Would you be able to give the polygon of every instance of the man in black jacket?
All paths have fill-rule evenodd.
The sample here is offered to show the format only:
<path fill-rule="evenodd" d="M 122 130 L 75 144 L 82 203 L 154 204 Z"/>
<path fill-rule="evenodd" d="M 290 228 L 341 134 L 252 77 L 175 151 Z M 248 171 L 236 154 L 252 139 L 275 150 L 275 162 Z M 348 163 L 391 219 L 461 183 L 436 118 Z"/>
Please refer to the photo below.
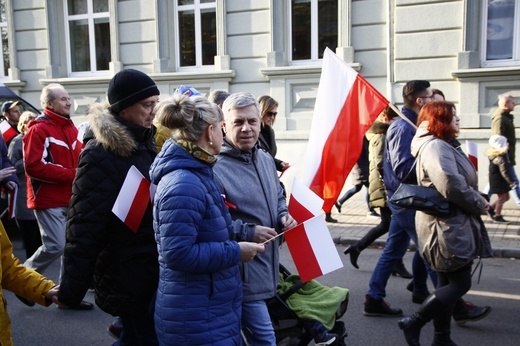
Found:
<path fill-rule="evenodd" d="M 157 86 L 149 76 L 137 70 L 125 69 L 116 74 L 110 82 L 108 90 L 108 103 L 92 105 L 89 110 L 89 127 L 94 135 L 81 153 L 70 202 L 67 226 L 67 242 L 64 255 L 64 272 L 60 286 L 59 301 L 66 305 L 73 305 L 82 299 L 93 280 L 97 305 L 104 311 L 115 316 L 119 316 L 123 326 L 123 331 L 119 340 L 122 345 L 158 345 L 152 314 L 149 309 L 157 288 L 159 267 L 157 249 L 153 229 L 152 206 L 149 197 L 141 197 L 148 199 L 141 218 L 134 223 L 135 227 L 116 216 L 114 207 L 130 170 L 136 168 L 145 179 L 149 180 L 149 169 L 157 153 L 155 146 L 153 121 L 159 94 Z M 133 210 L 127 215 L 136 216 L 137 212 Z"/>

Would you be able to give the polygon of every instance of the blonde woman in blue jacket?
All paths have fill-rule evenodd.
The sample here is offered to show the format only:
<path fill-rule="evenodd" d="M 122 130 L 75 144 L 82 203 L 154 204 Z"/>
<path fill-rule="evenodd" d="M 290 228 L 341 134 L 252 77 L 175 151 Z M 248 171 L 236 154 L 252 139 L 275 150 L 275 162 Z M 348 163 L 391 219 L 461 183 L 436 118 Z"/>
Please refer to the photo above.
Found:
<path fill-rule="evenodd" d="M 241 323 L 242 286 L 238 265 L 240 261 L 248 261 L 265 249 L 263 245 L 250 242 L 236 242 L 231 240 L 231 218 L 223 199 L 213 179 L 213 167 L 223 141 L 222 126 L 222 114 L 219 108 L 202 97 L 190 97 L 183 95 L 176 95 L 161 103 L 157 112 L 158 122 L 172 130 L 173 140 L 167 140 L 150 169 L 151 180 L 157 187 L 154 202 L 154 227 L 159 254 L 160 273 L 155 310 L 155 325 L 159 344 L 167 345 L 241 345 Z"/>

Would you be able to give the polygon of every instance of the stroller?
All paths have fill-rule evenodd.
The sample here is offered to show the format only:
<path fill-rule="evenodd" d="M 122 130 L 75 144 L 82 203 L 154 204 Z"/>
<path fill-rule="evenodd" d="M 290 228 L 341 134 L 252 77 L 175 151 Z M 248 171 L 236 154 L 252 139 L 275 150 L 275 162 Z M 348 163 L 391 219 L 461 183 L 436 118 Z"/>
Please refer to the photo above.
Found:
<path fill-rule="evenodd" d="M 267 301 L 267 306 L 273 325 L 278 345 L 297 345 L 299 346 L 308 345 L 314 338 L 306 324 L 293 312 L 287 303 L 287 299 L 305 285 L 300 279 L 296 284 L 293 285 L 282 294 L 278 294 Z M 346 345 L 345 338 L 347 334 L 344 322 L 337 320 L 345 314 L 347 309 L 349 300 L 349 295 L 347 294 L 335 313 L 335 323 L 333 329 L 329 332 L 337 335 L 337 339 L 327 345 L 337 345 L 342 346 Z M 280 263 L 280 272 L 281 278 L 285 279 L 292 274 Z"/>

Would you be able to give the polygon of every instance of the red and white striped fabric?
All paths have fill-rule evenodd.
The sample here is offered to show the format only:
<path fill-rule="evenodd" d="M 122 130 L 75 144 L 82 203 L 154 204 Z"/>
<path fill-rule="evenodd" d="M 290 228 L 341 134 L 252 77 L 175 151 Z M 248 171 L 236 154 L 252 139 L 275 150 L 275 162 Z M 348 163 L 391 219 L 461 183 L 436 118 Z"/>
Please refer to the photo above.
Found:
<path fill-rule="evenodd" d="M 16 130 L 9 124 L 7 120 L 4 119 L 0 121 L 0 131 L 2 134 L 3 138 L 6 143 L 8 142 L 18 134 Z"/>
<path fill-rule="evenodd" d="M 288 248 L 303 283 L 343 267 L 342 262 L 332 239 L 324 219 L 320 214 L 289 230 L 284 233 Z"/>
<path fill-rule="evenodd" d="M 477 172 L 478 170 L 478 148 L 477 143 L 466 140 L 466 144 L 468 156 L 469 159 L 473 164 Z"/>
<path fill-rule="evenodd" d="M 130 228 L 135 233 L 137 233 L 147 207 L 150 202 L 150 183 L 139 171 L 134 165 L 129 170 L 116 200 L 112 209 L 112 212 Z"/>
<path fill-rule="evenodd" d="M 327 48 L 324 54 L 322 71 L 317 95 L 304 170 L 303 184 L 309 187 L 319 196 L 325 200 L 323 208 L 327 213 L 331 210 L 340 193 L 346 179 L 361 153 L 363 137 L 376 118 L 390 102 L 384 97 L 359 74 Z"/>

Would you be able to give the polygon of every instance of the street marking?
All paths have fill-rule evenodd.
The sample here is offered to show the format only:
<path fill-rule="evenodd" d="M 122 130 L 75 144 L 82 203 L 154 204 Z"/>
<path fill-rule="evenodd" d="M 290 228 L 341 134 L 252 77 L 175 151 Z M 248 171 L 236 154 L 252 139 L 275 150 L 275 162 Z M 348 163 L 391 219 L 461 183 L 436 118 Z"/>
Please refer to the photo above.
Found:
<path fill-rule="evenodd" d="M 480 291 L 475 291 L 471 290 L 466 294 L 489 297 L 498 298 L 520 300 L 520 295 L 512 294 L 508 294 L 492 292 Z"/>

